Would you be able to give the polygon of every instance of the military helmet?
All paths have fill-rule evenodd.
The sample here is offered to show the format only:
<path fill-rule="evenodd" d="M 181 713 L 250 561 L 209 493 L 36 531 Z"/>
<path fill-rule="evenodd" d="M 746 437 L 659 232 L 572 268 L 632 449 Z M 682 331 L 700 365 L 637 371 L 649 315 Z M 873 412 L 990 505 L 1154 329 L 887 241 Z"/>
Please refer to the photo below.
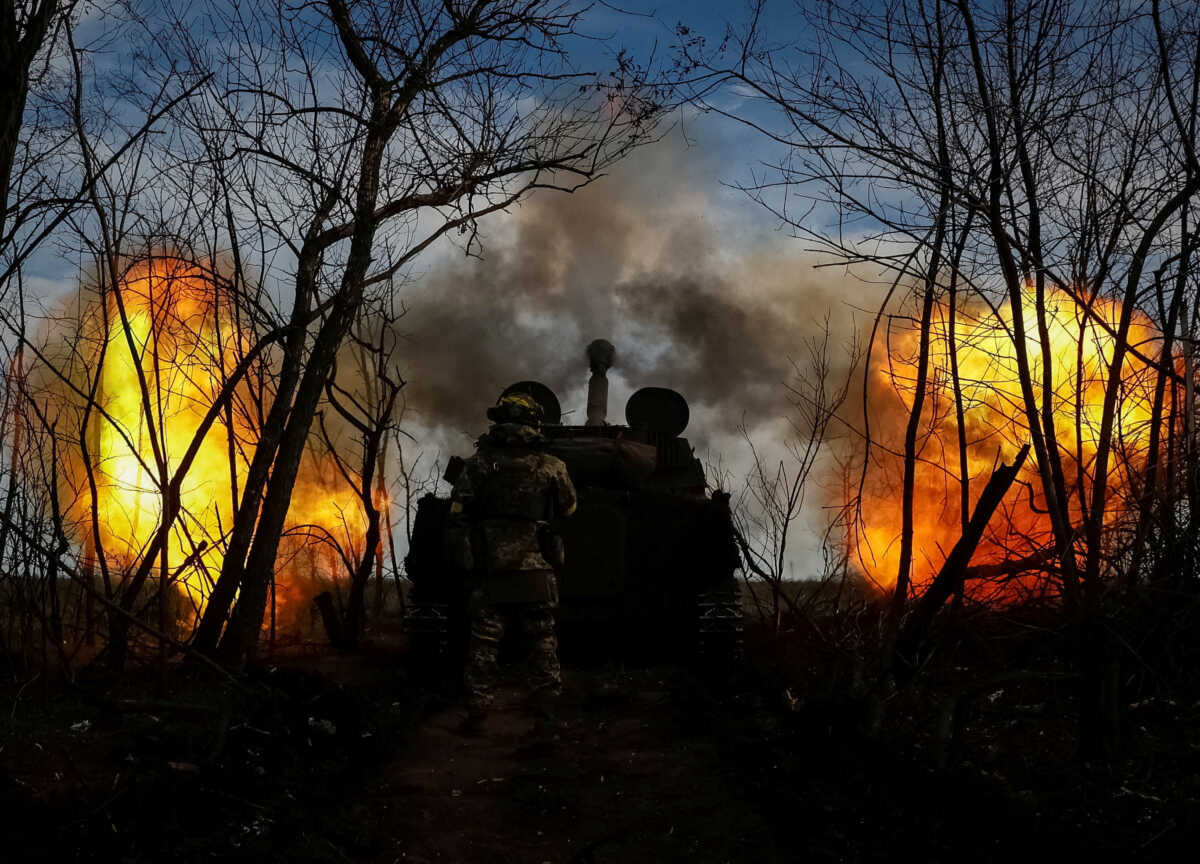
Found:
<path fill-rule="evenodd" d="M 531 396 L 525 393 L 516 392 L 502 396 L 496 405 L 487 410 L 487 418 L 495 423 L 513 423 L 536 427 L 540 424 L 543 418 L 543 410 L 540 404 Z"/>

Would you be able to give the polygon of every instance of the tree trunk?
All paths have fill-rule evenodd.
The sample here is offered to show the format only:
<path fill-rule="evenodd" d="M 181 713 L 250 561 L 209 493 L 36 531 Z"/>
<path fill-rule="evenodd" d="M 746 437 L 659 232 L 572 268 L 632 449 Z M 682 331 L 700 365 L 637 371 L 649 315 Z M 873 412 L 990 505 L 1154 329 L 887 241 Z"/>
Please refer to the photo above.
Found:
<path fill-rule="evenodd" d="M 368 529 L 365 536 L 363 553 L 352 579 L 345 626 L 347 642 L 351 645 L 357 645 L 362 636 L 365 622 L 365 590 L 375 565 L 377 554 L 381 549 L 380 513 L 376 510 L 368 516 Z"/>
<path fill-rule="evenodd" d="M 353 319 L 354 309 L 344 302 L 337 305 L 320 330 L 304 371 L 288 421 L 282 434 L 253 535 L 253 540 L 240 581 L 240 591 L 229 625 L 217 648 L 222 657 L 236 664 L 242 663 L 255 648 L 264 615 L 277 552 L 298 471 L 326 379 L 333 365 L 337 350 Z"/>
<path fill-rule="evenodd" d="M 347 640 L 342 625 L 342 621 L 337 612 L 332 595 L 329 591 L 322 591 L 315 597 L 313 601 L 317 608 L 330 643 L 333 647 L 340 650 L 348 647 Z"/>
<path fill-rule="evenodd" d="M 308 312 L 314 287 L 318 254 L 309 246 L 305 247 L 298 270 L 295 305 L 289 320 L 293 328 L 286 341 L 279 383 L 246 473 L 240 503 L 235 513 L 233 526 L 218 578 L 207 601 L 205 610 L 194 636 L 194 645 L 202 652 L 211 653 L 216 649 L 235 597 L 243 578 L 245 560 L 253 538 L 263 494 L 288 416 L 294 390 L 300 377 L 306 331 L 303 322 Z M 309 238 L 315 236 L 315 222 L 309 231 Z"/>
<path fill-rule="evenodd" d="M 28 94 L 30 65 L 41 48 L 51 24 L 58 12 L 57 0 L 43 0 L 35 9 L 26 5 L 25 32 L 23 38 L 19 35 L 15 10 L 8 4 L 5 20 L 0 23 L 0 68 L 5 70 L 4 83 L 0 85 L 0 238 L 5 232 L 12 170 L 23 120 Z"/>
<path fill-rule="evenodd" d="M 1021 470 L 1029 451 L 1028 443 L 1019 452 L 1011 465 L 1003 465 L 994 472 L 981 493 L 966 529 L 951 551 L 929 588 L 916 604 L 897 640 L 891 664 L 894 672 L 909 671 L 915 666 L 917 651 L 924 640 L 938 611 L 949 597 L 962 585 L 968 565 L 992 516 Z"/>

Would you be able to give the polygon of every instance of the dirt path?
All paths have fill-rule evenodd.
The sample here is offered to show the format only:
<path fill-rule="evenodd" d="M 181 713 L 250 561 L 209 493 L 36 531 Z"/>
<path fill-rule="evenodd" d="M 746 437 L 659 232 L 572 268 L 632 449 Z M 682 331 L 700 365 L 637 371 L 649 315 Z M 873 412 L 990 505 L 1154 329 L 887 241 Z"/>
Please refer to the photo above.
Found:
<path fill-rule="evenodd" d="M 688 684 L 678 672 L 662 669 L 630 673 L 570 671 L 559 714 L 560 741 L 553 755 L 527 758 L 517 752 L 531 730 L 532 718 L 512 685 L 502 692 L 483 736 L 466 738 L 457 731 L 462 709 L 434 711 L 410 745 L 381 771 L 368 806 L 393 839 L 376 860 L 390 862 L 545 862 L 775 861 L 770 832 L 752 806 L 741 798 L 721 762 L 716 743 L 689 707 Z"/>

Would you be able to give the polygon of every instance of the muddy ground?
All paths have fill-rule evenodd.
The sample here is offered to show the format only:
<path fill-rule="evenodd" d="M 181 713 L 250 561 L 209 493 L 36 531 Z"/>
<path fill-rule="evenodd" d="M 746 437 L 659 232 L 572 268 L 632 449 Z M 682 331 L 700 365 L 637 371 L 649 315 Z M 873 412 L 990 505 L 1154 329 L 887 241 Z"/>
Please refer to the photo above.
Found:
<path fill-rule="evenodd" d="M 965 758 L 941 769 L 920 739 L 866 734 L 860 705 L 813 701 L 797 705 L 771 680 L 748 670 L 720 679 L 676 666 L 569 668 L 551 754 L 525 749 L 533 720 L 521 697 L 516 669 L 481 737 L 464 736 L 457 728 L 463 714 L 450 691 L 409 681 L 396 657 L 323 655 L 294 658 L 263 668 L 238 685 L 182 668 L 162 693 L 159 682 L 82 681 L 67 691 L 29 681 L 0 705 L 0 859 L 7 861 L 595 862 L 884 861 L 1008 861 L 1052 857 L 1176 861 L 1195 849 L 1197 802 L 1174 792 L 1172 801 L 1118 778 L 1059 772 L 1054 785 L 1023 789 L 1003 773 L 1004 753 L 988 766 Z M 1195 764 L 1177 770 L 1192 787 Z"/>

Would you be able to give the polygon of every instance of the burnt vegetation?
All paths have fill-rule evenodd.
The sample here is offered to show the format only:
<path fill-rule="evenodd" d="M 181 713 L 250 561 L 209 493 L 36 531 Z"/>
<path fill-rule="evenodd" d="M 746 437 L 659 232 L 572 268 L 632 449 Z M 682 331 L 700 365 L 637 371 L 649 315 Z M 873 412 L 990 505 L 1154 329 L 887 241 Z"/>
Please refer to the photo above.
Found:
<path fill-rule="evenodd" d="M 551 0 L 122 3 L 0 2 L 0 169 L 0 858 L 7 860 L 549 861 L 983 859 L 1088 855 L 1171 861 L 1194 852 L 1200 816 L 1200 442 L 1198 419 L 1200 11 L 1188 0 L 944 0 L 753 2 L 718 35 L 680 23 L 672 44 L 638 58 L 598 32 L 624 11 Z M 601 622 L 564 639 L 568 669 L 555 754 L 514 756 L 526 715 L 504 707 L 483 743 L 455 735 L 456 665 L 413 624 L 425 582 L 444 590 L 441 537 L 424 537 L 447 460 L 417 437 L 475 421 L 496 367 L 555 323 L 566 334 L 529 345 L 531 362 L 548 367 L 623 313 L 636 318 L 648 344 L 631 349 L 644 369 L 697 389 L 697 403 L 741 439 L 740 455 L 703 469 L 686 439 L 600 419 L 596 428 L 556 424 L 547 446 L 590 459 L 623 445 L 651 468 L 582 499 L 637 541 L 613 550 L 565 522 L 566 548 L 638 577 Z M 592 183 L 663 133 L 676 110 L 690 123 L 717 114 L 781 155 L 756 168 L 742 190 L 803 244 L 794 303 L 737 291 L 755 269 L 718 271 L 720 233 L 671 226 L 675 269 L 645 276 L 599 259 L 636 256 L 640 234 L 617 187 Z M 746 637 L 720 656 L 693 651 L 697 597 L 680 592 L 701 571 L 737 576 Z M 423 281 L 435 294 L 427 350 L 407 332 L 409 278 L 446 246 L 466 255 Z M 852 328 L 813 311 L 850 285 L 863 315 Z M 508 212 L 517 244 L 487 259 L 481 227 Z M 653 485 L 668 449 L 688 491 Z M 784 11 L 804 33 L 779 38 Z"/>

